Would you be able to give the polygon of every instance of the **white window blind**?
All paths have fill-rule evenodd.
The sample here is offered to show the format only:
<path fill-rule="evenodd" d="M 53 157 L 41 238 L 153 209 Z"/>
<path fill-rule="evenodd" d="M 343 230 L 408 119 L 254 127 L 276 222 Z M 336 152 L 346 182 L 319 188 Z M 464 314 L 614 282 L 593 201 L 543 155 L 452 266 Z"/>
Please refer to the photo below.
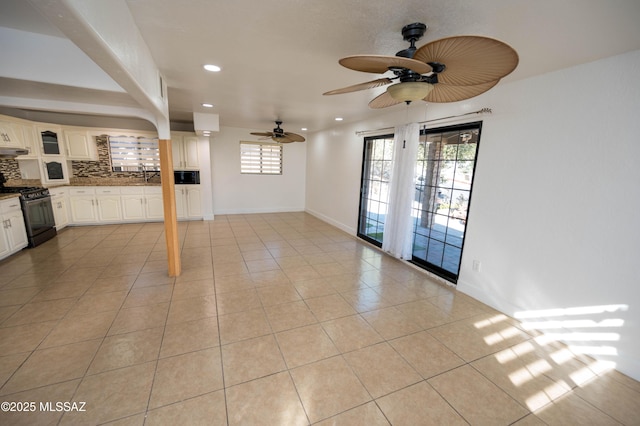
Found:
<path fill-rule="evenodd" d="M 113 171 L 125 171 L 160 170 L 160 160 L 158 142 L 157 138 L 125 136 L 109 136 L 109 144 L 112 167 Z"/>
<path fill-rule="evenodd" d="M 241 174 L 282 174 L 282 145 L 276 144 L 253 142 L 240 142 L 241 156 Z"/>

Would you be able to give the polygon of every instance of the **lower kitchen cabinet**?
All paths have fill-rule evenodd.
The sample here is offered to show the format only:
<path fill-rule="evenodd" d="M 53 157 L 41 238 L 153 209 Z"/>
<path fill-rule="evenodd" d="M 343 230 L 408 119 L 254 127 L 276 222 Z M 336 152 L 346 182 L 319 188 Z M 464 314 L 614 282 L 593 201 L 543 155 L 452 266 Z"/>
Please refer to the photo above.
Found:
<path fill-rule="evenodd" d="M 70 186 L 68 192 L 68 216 L 68 224 L 77 225 L 102 224 L 160 221 L 164 220 L 164 210 L 162 188 L 158 186 L 84 187 L 76 187 Z M 175 185 L 176 201 L 176 212 L 179 220 L 195 220 L 202 219 L 201 191 L 199 185 Z M 54 215 L 57 214 L 57 205 L 55 196 L 53 199 Z M 58 220 L 56 215 L 56 224 Z"/>
<path fill-rule="evenodd" d="M 103 222 L 114 223 L 121 222 L 123 218 L 121 206 L 121 199 L 120 195 L 100 195 L 96 197 L 96 204 L 99 222 Z"/>
<path fill-rule="evenodd" d="M 178 219 L 202 219 L 201 191 L 198 185 L 175 185 L 176 203 L 176 213 Z"/>
<path fill-rule="evenodd" d="M 70 192 L 70 199 L 71 220 L 73 224 L 117 223 L 122 221 L 122 217 L 121 198 L 119 188 L 115 187 L 71 187 Z"/>
<path fill-rule="evenodd" d="M 122 202 L 122 209 L 123 219 L 126 221 L 134 221 L 139 220 L 141 221 L 146 219 L 144 201 L 145 203 L 145 199 L 144 192 L 140 194 L 123 194 L 121 198 Z"/>
<path fill-rule="evenodd" d="M 28 243 L 24 219 L 18 198 L 12 198 L 12 199 L 0 201 L 0 259 L 5 258 L 14 253 L 26 247 Z"/>
<path fill-rule="evenodd" d="M 74 224 L 94 224 L 98 222 L 98 218 L 96 206 L 95 191 L 93 188 L 88 188 L 82 187 L 82 189 L 72 188 L 70 190 L 69 202 L 71 214 L 71 222 Z"/>
<path fill-rule="evenodd" d="M 50 190 L 52 205 L 56 226 L 56 230 L 61 230 L 69 224 L 68 199 L 67 195 L 68 187 L 60 187 L 58 188 L 51 188 Z"/>
<path fill-rule="evenodd" d="M 162 193 L 160 187 L 121 187 L 122 212 L 124 221 L 146 221 L 163 220 L 164 216 Z"/>
<path fill-rule="evenodd" d="M 162 194 L 162 190 L 160 187 L 156 187 L 152 188 L 148 187 L 145 190 L 145 210 L 146 218 L 150 220 L 164 220 L 164 207 Z"/>

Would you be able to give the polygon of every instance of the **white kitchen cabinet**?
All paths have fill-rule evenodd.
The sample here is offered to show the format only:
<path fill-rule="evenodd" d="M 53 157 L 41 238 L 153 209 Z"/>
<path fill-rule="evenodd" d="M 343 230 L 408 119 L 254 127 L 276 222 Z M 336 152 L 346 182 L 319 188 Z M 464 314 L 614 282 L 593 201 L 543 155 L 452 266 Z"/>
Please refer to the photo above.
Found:
<path fill-rule="evenodd" d="M 176 214 L 178 219 L 186 219 L 190 220 L 195 219 L 202 219 L 201 192 L 199 185 L 175 185 L 176 203 Z"/>
<path fill-rule="evenodd" d="M 145 214 L 147 219 L 152 220 L 164 220 L 164 208 L 162 192 L 162 187 L 145 187 Z"/>
<path fill-rule="evenodd" d="M 71 130 L 65 130 L 64 133 L 65 138 L 66 158 L 69 160 L 74 160 L 95 161 L 98 159 L 97 148 L 95 144 L 94 139 L 87 131 Z"/>
<path fill-rule="evenodd" d="M 40 160 L 41 179 L 44 184 L 69 184 L 69 174 L 67 161 L 64 156 L 43 156 L 41 162 Z"/>
<path fill-rule="evenodd" d="M 161 187 L 121 187 L 122 212 L 124 221 L 152 221 L 163 220 L 164 216 L 162 193 Z"/>
<path fill-rule="evenodd" d="M 96 204 L 99 222 L 108 222 L 110 223 L 122 221 L 121 196 L 119 187 L 98 187 L 95 189 L 96 197 Z"/>
<path fill-rule="evenodd" d="M 44 156 L 61 156 L 65 154 L 62 144 L 62 133 L 61 128 L 50 126 L 36 126 L 40 144 L 40 153 Z"/>
<path fill-rule="evenodd" d="M 95 195 L 95 188 L 91 187 L 79 187 L 69 189 L 69 202 L 71 214 L 71 222 L 74 224 L 94 224 L 98 222 L 98 216 Z"/>
<path fill-rule="evenodd" d="M 194 136 L 182 136 L 172 135 L 172 148 L 173 164 L 174 170 L 199 170 L 200 166 L 198 148 L 198 138 Z"/>
<path fill-rule="evenodd" d="M 138 194 L 124 194 L 121 196 L 122 204 L 122 216 L 125 221 L 142 221 L 146 219 L 145 212 L 145 197 L 143 191 Z"/>
<path fill-rule="evenodd" d="M 32 125 L 25 125 L 27 124 L 21 126 L 22 136 L 22 147 L 28 150 L 29 152 L 28 154 L 20 156 L 16 159 L 21 160 L 34 159 L 38 159 L 39 149 L 39 139 L 36 127 Z"/>
<path fill-rule="evenodd" d="M 117 223 L 122 221 L 121 197 L 118 187 L 79 187 L 70 189 L 70 201 L 71 219 L 73 224 Z"/>
<path fill-rule="evenodd" d="M 5 258 L 14 253 L 22 249 L 28 245 L 26 230 L 22 211 L 18 197 L 0 201 L 0 259 Z"/>
<path fill-rule="evenodd" d="M 96 199 L 96 203 L 98 211 L 98 218 L 100 222 L 120 222 L 122 219 L 122 213 L 120 205 L 120 195 L 115 195 L 113 196 L 98 196 Z"/>
<path fill-rule="evenodd" d="M 51 195 L 53 211 L 55 220 L 56 228 L 59 231 L 65 227 L 69 224 L 68 199 L 67 192 L 68 194 L 68 187 L 61 187 L 57 188 L 50 188 L 49 190 Z"/>
<path fill-rule="evenodd" d="M 73 224 L 93 224 L 97 223 L 97 213 L 95 205 L 95 196 L 71 196 L 70 201 L 71 219 Z"/>
<path fill-rule="evenodd" d="M 7 147 L 12 147 L 19 148 L 23 147 L 22 137 L 21 133 L 22 133 L 20 125 L 16 123 L 6 122 L 0 122 L 0 146 Z"/>

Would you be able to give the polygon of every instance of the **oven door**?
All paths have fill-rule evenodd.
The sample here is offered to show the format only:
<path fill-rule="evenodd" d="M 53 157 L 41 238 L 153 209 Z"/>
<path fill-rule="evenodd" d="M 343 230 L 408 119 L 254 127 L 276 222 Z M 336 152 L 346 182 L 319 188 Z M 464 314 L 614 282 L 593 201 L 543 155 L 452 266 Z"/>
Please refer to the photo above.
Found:
<path fill-rule="evenodd" d="M 55 227 L 55 221 L 52 208 L 51 197 L 47 197 L 38 199 L 23 201 L 23 208 L 28 237 L 33 237 L 46 232 Z"/>

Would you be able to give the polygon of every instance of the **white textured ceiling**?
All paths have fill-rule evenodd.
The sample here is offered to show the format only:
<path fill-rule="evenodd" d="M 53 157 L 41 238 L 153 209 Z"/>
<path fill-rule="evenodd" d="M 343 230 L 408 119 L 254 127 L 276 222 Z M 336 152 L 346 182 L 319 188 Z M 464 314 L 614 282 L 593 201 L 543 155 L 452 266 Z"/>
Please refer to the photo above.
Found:
<path fill-rule="evenodd" d="M 271 129 L 276 118 L 282 119 L 286 130 L 297 132 L 303 126 L 312 131 L 333 126 L 336 115 L 352 121 L 385 112 L 368 108 L 367 102 L 381 92 L 382 88 L 335 96 L 321 96 L 326 91 L 370 80 L 379 76 L 349 70 L 338 65 L 338 58 L 356 54 L 379 54 L 392 55 L 408 46 L 400 34 L 401 28 L 408 23 L 423 22 L 429 27 L 419 45 L 443 37 L 465 34 L 490 36 L 504 41 L 516 49 L 520 57 L 519 67 L 503 81 L 522 79 L 629 51 L 640 49 L 640 1 L 636 0 L 482 0 L 395 0 L 125 0 L 169 88 L 169 108 L 171 121 L 192 121 L 194 111 L 219 114 L 222 126 Z M 59 37 L 64 37 L 23 0 L 1 0 L 0 5 L 0 26 Z M 60 90 L 50 83 L 23 81 L 3 72 L 5 68 L 0 61 L 0 96 L 53 96 L 58 99 L 68 91 L 71 101 L 79 101 L 83 93 L 80 89 Z M 101 93 L 91 89 L 85 95 L 94 100 L 103 96 L 106 104 L 130 106 L 131 100 L 121 93 Z M 201 68 L 207 62 L 223 67 L 222 73 L 208 74 Z M 603 70 L 603 76 L 594 76 L 594 82 L 614 78 L 615 70 Z M 199 105 L 204 102 L 215 104 L 214 109 L 205 109 Z"/>

